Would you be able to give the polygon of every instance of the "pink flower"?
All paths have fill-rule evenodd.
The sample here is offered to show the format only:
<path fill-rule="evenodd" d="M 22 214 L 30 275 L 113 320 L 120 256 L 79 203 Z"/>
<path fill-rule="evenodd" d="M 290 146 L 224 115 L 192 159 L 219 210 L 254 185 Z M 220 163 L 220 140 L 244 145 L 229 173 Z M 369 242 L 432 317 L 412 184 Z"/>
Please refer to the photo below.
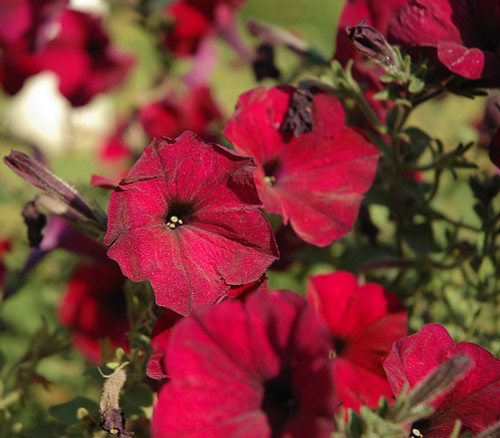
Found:
<path fill-rule="evenodd" d="M 500 42 L 500 34 L 498 30 L 498 24 L 500 20 L 500 3 L 496 0 L 484 0 L 480 1 L 470 0 L 412 0 L 399 11 L 397 15 L 389 24 L 389 35 L 391 39 L 406 48 L 423 48 L 427 53 L 435 57 L 452 72 L 468 79 L 500 79 L 500 55 L 498 49 Z"/>
<path fill-rule="evenodd" d="M 118 262 L 124 274 L 134 281 L 150 280 L 154 290 L 157 304 L 171 309 L 185 316 L 203 303 L 213 303 L 227 294 L 231 287 L 257 281 L 269 265 L 279 256 L 270 225 L 258 209 L 260 205 L 252 178 L 253 164 L 251 160 L 215 144 L 206 144 L 189 131 L 175 139 L 155 138 L 110 197 L 108 229 L 104 241 L 110 248 L 107 254 Z"/>
<path fill-rule="evenodd" d="M 166 359 L 170 380 L 163 386 L 153 413 L 152 431 L 155 438 L 175 436 L 203 437 L 329 437 L 333 428 L 333 416 L 336 406 L 334 396 L 331 365 L 328 356 L 331 346 L 327 328 L 302 298 L 291 292 L 286 291 L 267 294 L 254 294 L 244 302 L 230 301 L 201 309 L 175 326 L 170 337 Z"/>
<path fill-rule="evenodd" d="M 389 398 L 392 393 L 383 368 L 383 362 L 395 341 L 407 335 L 407 315 L 398 297 L 378 284 L 370 283 L 359 285 L 355 276 L 348 272 L 341 271 L 330 274 L 313 276 L 309 279 L 306 293 L 308 301 L 328 323 L 334 343 L 334 353 L 333 368 L 335 388 L 338 400 L 344 408 L 351 408 L 356 411 L 362 406 L 376 407 L 381 396 Z"/>
<path fill-rule="evenodd" d="M 399 394 L 405 384 L 413 388 L 442 363 L 459 354 L 465 354 L 473 360 L 473 364 L 463 377 L 449 390 L 430 402 L 435 411 L 428 417 L 413 424 L 410 429 L 418 429 L 424 438 L 440 438 L 449 436 L 458 418 L 462 424 L 461 434 L 469 431 L 476 435 L 500 419 L 500 361 L 479 345 L 467 342 L 455 343 L 444 327 L 437 324 L 427 324 L 416 334 L 400 340 L 395 343 L 389 356 L 384 364 L 388 379 L 394 394 Z"/>
<path fill-rule="evenodd" d="M 74 346 L 93 362 L 98 364 L 102 359 L 99 341 L 108 337 L 114 347 L 119 346 L 128 351 L 129 343 L 125 333 L 129 330 L 129 323 L 127 315 L 125 294 L 123 288 L 126 279 L 116 264 L 111 261 L 101 260 L 92 264 L 82 264 L 75 269 L 69 282 L 60 308 L 59 315 L 62 323 L 72 329 L 72 335 Z"/>
<path fill-rule="evenodd" d="M 307 242 L 320 246 L 325 246 L 350 232 L 358 214 L 363 195 L 373 183 L 380 151 L 363 133 L 344 125 L 344 113 L 341 103 L 335 97 L 322 93 L 314 95 L 309 107 L 298 108 L 293 122 L 298 122 L 294 129 L 297 135 L 282 131 L 288 114 L 294 111 L 288 107 L 296 95 L 300 96 L 301 92 L 289 86 L 280 86 L 269 89 L 257 88 L 241 95 L 235 112 L 222 132 L 233 144 L 238 152 L 254 157 L 258 167 L 254 174 L 257 190 L 267 212 L 282 214 L 284 224 L 290 223 L 297 235 Z"/>

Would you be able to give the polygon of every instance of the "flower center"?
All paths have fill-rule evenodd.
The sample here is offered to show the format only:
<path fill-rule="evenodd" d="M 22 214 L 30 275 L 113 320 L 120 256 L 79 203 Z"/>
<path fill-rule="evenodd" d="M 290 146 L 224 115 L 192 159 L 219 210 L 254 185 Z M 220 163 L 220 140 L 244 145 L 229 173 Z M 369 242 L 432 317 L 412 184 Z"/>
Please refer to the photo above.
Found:
<path fill-rule="evenodd" d="M 267 184 L 271 186 L 275 185 L 275 184 L 277 180 L 276 174 L 278 170 L 279 166 L 279 162 L 277 158 L 265 164 L 263 167 L 265 174 L 264 180 Z"/>
<path fill-rule="evenodd" d="M 288 372 L 277 377 L 264 383 L 264 397 L 262 409 L 266 414 L 270 425 L 273 431 L 280 431 L 287 421 L 293 417 L 298 408 L 298 403 L 292 390 L 291 385 L 291 379 Z"/>
<path fill-rule="evenodd" d="M 410 433 L 409 438 L 424 438 L 424 437 L 421 433 L 417 428 L 412 428 Z"/>
<path fill-rule="evenodd" d="M 173 230 L 180 226 L 185 224 L 187 219 L 192 215 L 193 211 L 192 207 L 190 204 L 175 202 L 169 207 L 165 216 L 165 224 L 168 228 Z"/>
<path fill-rule="evenodd" d="M 341 356 L 347 344 L 345 340 L 337 338 L 335 338 L 334 341 L 334 345 L 335 347 L 331 355 L 334 358 Z"/>

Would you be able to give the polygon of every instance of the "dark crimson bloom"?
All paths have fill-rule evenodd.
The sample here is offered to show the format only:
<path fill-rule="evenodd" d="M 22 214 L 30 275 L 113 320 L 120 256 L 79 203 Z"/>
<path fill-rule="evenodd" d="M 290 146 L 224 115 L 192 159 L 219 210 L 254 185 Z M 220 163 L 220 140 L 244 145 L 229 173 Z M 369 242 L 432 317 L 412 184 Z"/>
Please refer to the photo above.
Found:
<path fill-rule="evenodd" d="M 401 8 L 396 17 L 389 24 L 389 35 L 392 40 L 406 48 L 423 48 L 429 56 L 434 56 L 453 73 L 472 80 L 483 79 L 500 79 L 500 35 L 498 23 L 500 22 L 500 2 L 496 0 L 411 0 L 408 4 Z"/>
<path fill-rule="evenodd" d="M 444 327 L 438 324 L 427 324 L 416 334 L 400 340 L 395 343 L 389 356 L 384 364 L 388 379 L 394 394 L 399 394 L 405 384 L 412 388 L 416 386 L 441 364 L 453 357 L 463 353 L 473 360 L 473 365 L 466 371 L 464 376 L 449 390 L 430 401 L 435 410 L 430 416 L 414 423 L 410 429 L 417 429 L 424 438 L 439 438 L 450 436 L 457 418 L 462 422 L 461 435 L 470 431 L 475 435 L 500 420 L 500 361 L 479 345 L 467 342 L 455 343 Z"/>
<path fill-rule="evenodd" d="M 223 132 L 239 152 L 254 157 L 258 167 L 254 175 L 258 192 L 267 212 L 282 214 L 284 224 L 290 223 L 297 235 L 308 243 L 324 246 L 350 232 L 358 214 L 363 195 L 373 183 L 380 152 L 371 141 L 358 130 L 344 125 L 344 112 L 341 103 L 333 96 L 323 93 L 315 94 L 311 100 L 301 99 L 306 104 L 289 112 L 290 102 L 295 104 L 299 101 L 292 96 L 301 93 L 291 86 L 280 86 L 269 89 L 257 88 L 241 95 L 234 113 Z M 283 126 L 289 127 L 295 133 L 283 132 Z"/>
<path fill-rule="evenodd" d="M 48 26 L 43 26 L 38 33 L 35 47 L 29 32 L 23 33 L 20 38 L 4 44 L 1 60 L 0 80 L 6 92 L 13 95 L 21 88 L 26 78 L 45 70 L 53 71 L 59 77 L 59 90 L 73 106 L 81 106 L 89 102 L 95 95 L 119 86 L 123 81 L 133 62 L 132 56 L 111 46 L 109 38 L 103 27 L 100 19 L 87 13 L 67 9 L 51 22 L 57 25 L 57 34 L 49 37 Z M 47 2 L 59 7 L 65 2 Z M 49 10 L 40 15 L 52 17 Z M 32 26 L 37 26 L 38 22 L 34 22 Z"/>
<path fill-rule="evenodd" d="M 109 259 L 106 261 L 102 260 L 89 264 L 82 264 L 75 269 L 69 282 L 59 312 L 62 323 L 72 329 L 72 335 L 74 346 L 93 362 L 98 363 L 102 360 L 99 340 L 108 338 L 114 347 L 119 346 L 127 350 L 129 345 L 126 333 L 129 329 L 126 305 L 126 299 L 123 287 L 126 279 L 116 264 Z"/>
<path fill-rule="evenodd" d="M 166 13 L 173 18 L 174 22 L 173 26 L 167 33 L 164 41 L 165 45 L 177 55 L 182 56 L 191 55 L 195 53 L 198 49 L 202 40 L 208 36 L 216 34 L 219 27 L 224 28 L 228 25 L 227 21 L 231 21 L 233 17 L 234 11 L 244 0 L 178 0 L 169 4 L 166 9 Z"/>
<path fill-rule="evenodd" d="M 334 346 L 333 372 L 337 397 L 343 408 L 351 408 L 357 412 L 361 406 L 376 407 L 381 396 L 391 397 L 392 393 L 383 368 L 383 362 L 389 353 L 394 342 L 407 335 L 407 315 L 399 298 L 394 294 L 375 283 L 366 283 L 360 286 L 355 276 L 348 272 L 340 271 L 335 273 L 313 276 L 309 279 L 306 294 L 309 302 L 326 321 L 331 330 Z"/>
<path fill-rule="evenodd" d="M 153 414 L 152 430 L 154 438 L 175 437 L 296 437 L 329 437 L 333 428 L 333 415 L 336 407 L 329 353 L 331 346 L 328 329 L 301 297 L 288 291 L 254 294 L 245 301 L 228 301 L 215 306 L 204 307 L 176 324 L 170 336 L 166 358 L 166 366 L 170 379 L 161 389 Z"/>
<path fill-rule="evenodd" d="M 151 137 L 167 136 L 172 138 L 176 137 L 186 130 L 192 131 L 206 141 L 211 141 L 215 140 L 215 136 L 211 129 L 211 123 L 222 123 L 222 116 L 221 112 L 211 96 L 210 89 L 206 86 L 197 86 L 189 89 L 185 95 L 180 97 L 172 93 L 170 93 L 162 100 L 148 104 L 141 108 L 138 115 L 140 121 L 147 135 Z"/>
<path fill-rule="evenodd" d="M 99 18 L 84 12 L 66 10 L 60 20 L 60 33 L 47 44 L 44 50 L 40 54 L 40 64 L 43 69 L 51 70 L 57 74 L 60 80 L 59 87 L 60 91 L 70 102 L 74 106 L 86 105 L 95 95 L 117 87 L 122 83 L 133 62 L 132 56 L 117 49 L 112 46 Z"/>
<path fill-rule="evenodd" d="M 67 0 L 10 0 L 0 2 L 0 84 L 7 93 L 14 94 L 20 89 L 27 78 L 40 72 L 40 68 L 36 54 L 43 49 L 51 34 L 51 26 L 56 22 L 68 3 Z"/>
<path fill-rule="evenodd" d="M 215 144 L 206 144 L 192 133 L 186 132 L 174 140 L 167 138 L 155 138 L 110 197 L 108 228 L 104 241 L 110 248 L 107 254 L 118 262 L 124 274 L 134 281 L 150 280 L 156 296 L 156 303 L 186 316 L 203 303 L 213 303 L 226 295 L 232 287 L 257 281 L 266 269 L 277 258 L 278 253 L 270 225 L 258 208 L 260 204 L 252 178 L 254 166 L 251 160 Z"/>

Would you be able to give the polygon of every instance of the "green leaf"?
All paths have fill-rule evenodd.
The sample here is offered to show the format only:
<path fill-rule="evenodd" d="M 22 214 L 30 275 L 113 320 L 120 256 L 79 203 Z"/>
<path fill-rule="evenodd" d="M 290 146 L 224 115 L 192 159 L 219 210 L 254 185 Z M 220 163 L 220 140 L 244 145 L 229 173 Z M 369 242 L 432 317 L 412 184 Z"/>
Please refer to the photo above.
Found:
<path fill-rule="evenodd" d="M 410 138 L 410 142 L 404 146 L 404 151 L 405 157 L 408 162 L 413 162 L 417 161 L 428 146 L 431 141 L 431 137 L 426 133 L 420 129 L 415 127 L 410 127 L 403 132 Z"/>
<path fill-rule="evenodd" d="M 88 412 L 93 413 L 99 410 L 99 405 L 95 401 L 82 397 L 77 397 L 75 399 L 65 403 L 53 406 L 49 409 L 49 413 L 55 418 L 59 420 L 68 425 L 79 423 L 78 414 L 80 408 L 85 408 Z"/>

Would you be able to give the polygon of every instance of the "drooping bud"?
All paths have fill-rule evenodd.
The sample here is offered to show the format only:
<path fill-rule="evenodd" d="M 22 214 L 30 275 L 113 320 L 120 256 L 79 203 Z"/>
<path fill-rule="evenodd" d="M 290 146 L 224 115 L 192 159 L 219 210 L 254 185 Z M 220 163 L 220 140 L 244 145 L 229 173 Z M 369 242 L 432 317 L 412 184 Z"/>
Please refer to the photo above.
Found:
<path fill-rule="evenodd" d="M 96 222 L 96 218 L 91 207 L 82 197 L 77 190 L 54 174 L 41 162 L 19 151 L 11 151 L 8 157 L 4 157 L 4 161 L 8 167 L 20 176 L 38 188 L 44 191 L 47 196 L 61 202 L 71 209 L 79 219 L 87 219 Z"/>
<path fill-rule="evenodd" d="M 371 59 L 385 67 L 394 68 L 397 63 L 397 58 L 395 52 L 382 34 L 377 30 L 366 23 L 366 19 L 364 19 L 354 27 L 346 26 L 346 30 L 349 39 L 356 49 Z"/>

